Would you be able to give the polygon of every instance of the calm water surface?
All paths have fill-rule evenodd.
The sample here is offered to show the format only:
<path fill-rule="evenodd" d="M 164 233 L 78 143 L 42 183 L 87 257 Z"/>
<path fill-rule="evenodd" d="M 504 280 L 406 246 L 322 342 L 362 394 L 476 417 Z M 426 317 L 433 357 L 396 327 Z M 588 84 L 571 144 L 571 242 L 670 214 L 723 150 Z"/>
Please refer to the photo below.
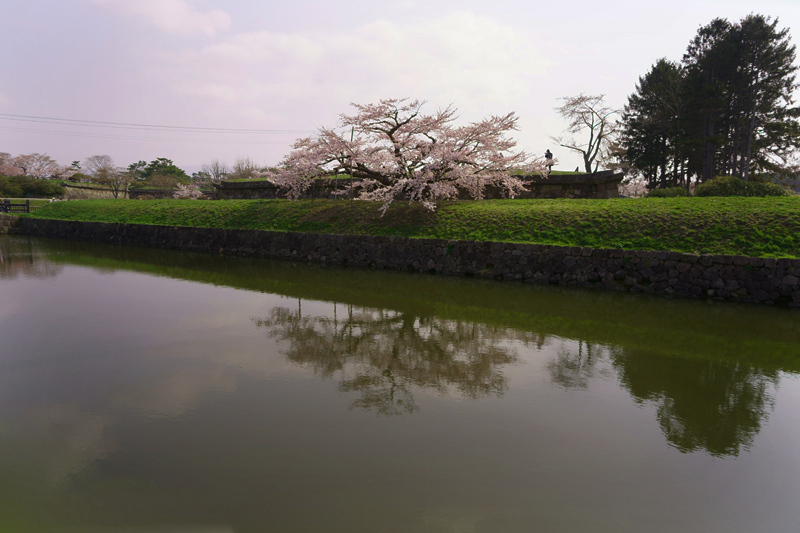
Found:
<path fill-rule="evenodd" d="M 498 532 L 569 531 L 795 532 L 800 521 L 800 315 L 790 310 L 567 290 L 442 277 L 343 269 L 0 235 L 0 532 L 337 532 Z"/>

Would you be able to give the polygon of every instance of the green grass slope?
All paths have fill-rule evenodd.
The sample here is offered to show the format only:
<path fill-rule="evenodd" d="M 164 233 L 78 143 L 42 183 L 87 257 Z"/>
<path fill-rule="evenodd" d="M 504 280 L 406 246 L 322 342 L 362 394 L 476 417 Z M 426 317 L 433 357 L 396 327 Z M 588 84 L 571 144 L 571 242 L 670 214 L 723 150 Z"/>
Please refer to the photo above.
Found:
<path fill-rule="evenodd" d="M 103 222 L 371 235 L 383 235 L 464 240 L 481 240 L 648 250 L 667 250 L 693 253 L 734 254 L 768 257 L 800 257 L 800 198 L 672 198 L 597 200 L 496 200 L 441 203 L 435 214 L 418 205 L 396 204 L 381 218 L 377 203 L 322 200 L 289 201 L 285 200 L 193 201 L 169 200 L 145 201 L 118 200 L 94 200 L 52 203 L 28 216 L 53 219 Z"/>

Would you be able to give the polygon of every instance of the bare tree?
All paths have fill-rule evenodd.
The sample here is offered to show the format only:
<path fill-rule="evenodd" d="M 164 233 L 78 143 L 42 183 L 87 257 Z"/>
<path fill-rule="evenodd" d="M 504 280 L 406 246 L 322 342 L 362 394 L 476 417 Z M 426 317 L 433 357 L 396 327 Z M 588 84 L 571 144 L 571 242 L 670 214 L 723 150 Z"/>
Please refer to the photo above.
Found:
<path fill-rule="evenodd" d="M 87 158 L 84 163 L 85 170 L 91 177 L 93 182 L 109 187 L 112 191 L 114 198 L 119 198 L 122 192 L 122 198 L 127 198 L 130 185 L 137 177 L 136 173 L 126 169 L 116 167 L 112 158 L 107 155 L 95 155 Z"/>
<path fill-rule="evenodd" d="M 252 179 L 258 176 L 260 170 L 257 164 L 249 157 L 239 157 L 235 162 L 230 173 L 226 176 L 230 179 Z"/>
<path fill-rule="evenodd" d="M 94 155 L 89 157 L 84 161 L 85 173 L 92 177 L 95 182 L 106 184 L 109 180 L 116 167 L 112 158 L 107 155 Z"/>
<path fill-rule="evenodd" d="M 113 170 L 110 175 L 108 184 L 115 198 L 118 198 L 122 193 L 122 198 L 128 198 L 128 192 L 131 184 L 137 181 L 138 175 L 134 172 L 127 169 L 118 167 Z"/>
<path fill-rule="evenodd" d="M 208 163 L 204 163 L 201 168 L 201 172 L 206 174 L 212 183 L 218 183 L 224 179 L 230 174 L 230 170 L 224 163 L 217 159 L 215 159 Z"/>
<path fill-rule="evenodd" d="M 619 111 L 606 106 L 604 100 L 604 95 L 595 96 L 581 94 L 576 96 L 561 98 L 564 104 L 556 109 L 560 115 L 568 121 L 569 125 L 566 131 L 567 135 L 551 138 L 562 147 L 582 154 L 586 173 L 596 172 L 607 156 L 610 139 L 618 129 L 617 121 L 612 117 Z M 590 136 L 585 142 L 575 138 L 576 135 L 584 136 Z"/>

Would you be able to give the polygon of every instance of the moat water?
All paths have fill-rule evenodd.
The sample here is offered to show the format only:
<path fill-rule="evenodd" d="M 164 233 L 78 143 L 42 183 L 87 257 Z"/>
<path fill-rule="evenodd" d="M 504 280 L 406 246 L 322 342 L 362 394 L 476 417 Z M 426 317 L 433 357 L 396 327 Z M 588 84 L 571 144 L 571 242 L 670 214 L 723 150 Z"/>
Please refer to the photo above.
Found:
<path fill-rule="evenodd" d="M 0 235 L 0 531 L 19 532 L 458 532 L 590 531 L 595 532 L 795 532 L 800 517 L 800 311 L 502 283 L 491 281 L 339 268 Z"/>

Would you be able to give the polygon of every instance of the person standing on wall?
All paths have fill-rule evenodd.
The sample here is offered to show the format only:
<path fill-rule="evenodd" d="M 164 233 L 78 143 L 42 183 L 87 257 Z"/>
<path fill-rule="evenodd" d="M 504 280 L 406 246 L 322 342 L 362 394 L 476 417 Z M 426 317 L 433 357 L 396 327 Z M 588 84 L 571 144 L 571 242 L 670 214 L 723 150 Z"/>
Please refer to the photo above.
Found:
<path fill-rule="evenodd" d="M 545 155 L 545 163 L 548 170 L 547 175 L 548 173 L 548 177 L 552 171 L 552 168 L 554 164 L 554 161 L 552 152 L 548 149 L 547 148 Z"/>

